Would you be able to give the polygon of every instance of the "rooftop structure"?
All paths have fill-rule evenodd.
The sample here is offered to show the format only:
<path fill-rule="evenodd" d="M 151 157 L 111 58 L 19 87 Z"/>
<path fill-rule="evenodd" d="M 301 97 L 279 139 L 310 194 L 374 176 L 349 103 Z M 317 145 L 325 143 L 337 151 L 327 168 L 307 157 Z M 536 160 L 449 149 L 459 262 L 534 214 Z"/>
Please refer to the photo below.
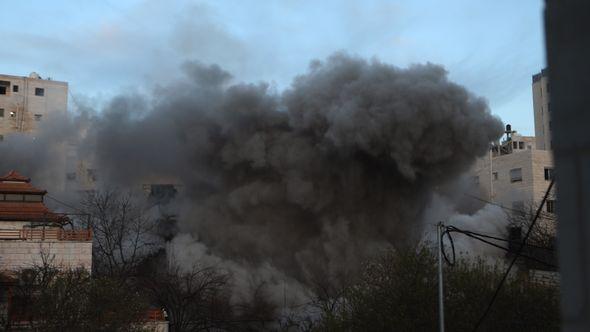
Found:
<path fill-rule="evenodd" d="M 550 87 L 548 79 L 548 74 L 547 69 L 543 69 L 540 73 L 533 75 L 532 80 L 533 105 L 534 115 L 536 144 L 539 150 L 552 150 L 552 142 L 551 133 L 552 129 L 551 112 L 551 106 L 549 90 Z"/>

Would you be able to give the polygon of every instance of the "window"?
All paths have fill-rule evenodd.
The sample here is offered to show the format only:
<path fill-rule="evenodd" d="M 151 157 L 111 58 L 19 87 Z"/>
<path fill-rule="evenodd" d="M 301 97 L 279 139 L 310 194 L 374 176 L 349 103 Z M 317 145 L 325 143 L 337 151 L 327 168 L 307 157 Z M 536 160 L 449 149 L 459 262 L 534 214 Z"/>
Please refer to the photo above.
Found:
<path fill-rule="evenodd" d="M 8 201 L 23 201 L 24 199 L 23 195 L 21 194 L 6 194 L 5 196 L 5 200 Z"/>
<path fill-rule="evenodd" d="M 513 148 L 515 149 L 519 148 L 518 147 L 517 143 L 518 144 L 517 142 L 513 142 Z"/>
<path fill-rule="evenodd" d="M 24 200 L 30 202 L 42 202 L 43 200 L 43 196 L 41 195 L 24 195 Z"/>
<path fill-rule="evenodd" d="M 3 118 L 4 116 L 4 109 L 0 109 L 0 118 Z"/>
<path fill-rule="evenodd" d="M 553 178 L 553 168 L 546 167 L 545 169 L 544 167 L 544 176 L 545 180 L 552 180 Z"/>
<path fill-rule="evenodd" d="M 518 142 L 519 146 L 519 149 L 524 149 L 524 142 Z"/>
<path fill-rule="evenodd" d="M 42 117 L 42 114 L 35 114 L 34 117 L 36 121 L 40 121 Z"/>
<path fill-rule="evenodd" d="M 19 86 L 17 85 L 13 85 L 13 92 L 19 92 Z"/>
<path fill-rule="evenodd" d="M 547 112 L 549 112 L 550 114 L 551 110 L 551 105 L 549 101 L 547 104 Z"/>
<path fill-rule="evenodd" d="M 498 180 L 498 172 L 494 172 L 492 173 L 493 177 L 493 180 Z"/>
<path fill-rule="evenodd" d="M 521 168 L 517 168 L 515 169 L 511 169 L 510 172 L 510 179 L 511 183 L 515 182 L 519 182 L 522 181 L 522 170 Z"/>
<path fill-rule="evenodd" d="M 44 96 L 44 89 L 42 88 L 35 88 L 35 95 L 38 96 Z"/>
<path fill-rule="evenodd" d="M 8 81 L 1 81 L 0 79 L 0 95 L 6 95 L 7 93 L 7 91 L 10 86 L 10 82 Z"/>
<path fill-rule="evenodd" d="M 549 121 L 548 126 L 550 131 L 551 129 L 552 131 L 552 121 Z"/>
<path fill-rule="evenodd" d="M 547 200 L 546 203 L 546 211 L 549 213 L 555 213 L 555 200 Z"/>

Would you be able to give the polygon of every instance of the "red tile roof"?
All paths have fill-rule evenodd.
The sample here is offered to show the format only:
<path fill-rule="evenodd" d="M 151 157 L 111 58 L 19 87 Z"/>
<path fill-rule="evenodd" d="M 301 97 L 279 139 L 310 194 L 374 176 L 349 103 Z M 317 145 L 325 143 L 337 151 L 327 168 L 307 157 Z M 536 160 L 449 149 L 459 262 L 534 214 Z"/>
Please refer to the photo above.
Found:
<path fill-rule="evenodd" d="M 4 176 L 0 177 L 0 181 L 9 181 L 26 182 L 30 182 L 30 178 L 28 178 L 24 176 L 13 170 L 12 170 Z"/>
<path fill-rule="evenodd" d="M 0 221 L 22 221 L 45 222 L 58 222 L 65 221 L 65 217 L 52 212 L 41 202 L 0 202 Z"/>
<path fill-rule="evenodd" d="M 30 184 L 30 179 L 21 175 L 15 171 L 11 171 L 3 177 L 0 177 L 0 194 L 4 193 L 15 194 L 36 194 L 45 195 L 46 191 L 38 189 L 34 187 Z"/>
<path fill-rule="evenodd" d="M 25 196 L 19 201 L 3 199 L 5 194 L 23 195 L 37 195 L 44 196 L 47 191 L 35 188 L 30 183 L 30 179 L 21 175 L 15 171 L 11 171 L 6 175 L 0 178 L 0 221 L 20 221 L 43 222 L 63 222 L 67 221 L 66 217 L 52 212 L 46 207 L 42 201 L 38 202 L 34 201 L 27 201 Z"/>

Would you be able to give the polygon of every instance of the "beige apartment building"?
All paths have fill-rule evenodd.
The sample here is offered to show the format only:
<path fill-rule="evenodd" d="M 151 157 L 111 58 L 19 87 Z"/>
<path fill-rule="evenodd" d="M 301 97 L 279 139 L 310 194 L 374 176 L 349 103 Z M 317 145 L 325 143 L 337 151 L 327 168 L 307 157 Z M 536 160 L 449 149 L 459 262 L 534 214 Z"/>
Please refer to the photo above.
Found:
<path fill-rule="evenodd" d="M 37 73 L 31 73 L 28 77 L 7 75 L 0 75 L 0 140 L 8 134 L 16 132 L 21 132 L 32 133 L 38 128 L 38 122 L 43 121 L 54 114 L 67 112 L 68 83 L 46 79 L 42 79 Z"/>
<path fill-rule="evenodd" d="M 507 208 L 521 211 L 541 201 L 548 187 L 553 176 L 553 157 L 551 151 L 535 149 L 533 144 L 527 144 L 526 141 L 533 142 L 534 137 L 514 136 L 511 141 L 506 141 L 501 145 L 506 148 L 509 144 L 510 148 L 500 152 L 493 148 L 487 156 L 478 160 L 473 169 L 473 180 L 478 186 L 483 199 L 503 206 Z M 554 213 L 554 193 L 552 193 L 545 207 L 546 212 Z"/>
<path fill-rule="evenodd" d="M 543 69 L 540 73 L 533 75 L 532 81 L 533 104 L 535 124 L 535 133 L 537 148 L 541 150 L 551 150 L 552 148 L 551 132 L 552 128 L 551 115 L 551 105 L 550 101 L 548 75 L 547 69 Z"/>

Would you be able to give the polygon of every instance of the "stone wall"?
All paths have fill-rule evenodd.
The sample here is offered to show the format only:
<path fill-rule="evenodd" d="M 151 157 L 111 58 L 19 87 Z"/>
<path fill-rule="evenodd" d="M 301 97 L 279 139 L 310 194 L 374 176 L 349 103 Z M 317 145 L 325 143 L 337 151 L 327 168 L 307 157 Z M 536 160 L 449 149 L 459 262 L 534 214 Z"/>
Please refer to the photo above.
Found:
<path fill-rule="evenodd" d="M 44 257 L 52 264 L 61 268 L 73 268 L 82 267 L 90 271 L 92 262 L 92 242 L 58 241 L 33 241 L 11 240 L 0 240 L 0 270 L 15 270 L 33 267 L 36 265 L 42 265 Z"/>

